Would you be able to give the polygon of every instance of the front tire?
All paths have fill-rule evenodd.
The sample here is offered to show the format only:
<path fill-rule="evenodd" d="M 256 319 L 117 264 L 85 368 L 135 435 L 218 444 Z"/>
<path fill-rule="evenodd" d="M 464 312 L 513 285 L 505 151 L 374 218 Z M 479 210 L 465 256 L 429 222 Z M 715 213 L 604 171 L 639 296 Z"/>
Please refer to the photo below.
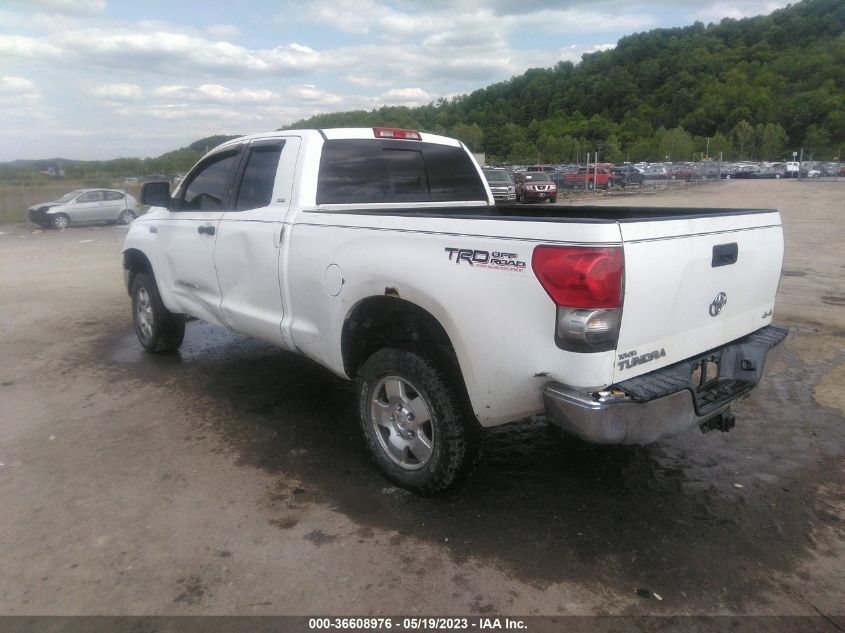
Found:
<path fill-rule="evenodd" d="M 445 490 L 471 471 L 479 452 L 481 437 L 480 427 L 450 383 L 445 372 L 428 357 L 418 352 L 397 348 L 383 348 L 368 358 L 360 369 L 356 384 L 359 401 L 360 419 L 365 440 L 373 458 L 386 477 L 399 486 L 421 494 L 432 494 Z"/>
<path fill-rule="evenodd" d="M 53 216 L 50 221 L 51 225 L 54 229 L 61 230 L 67 229 L 70 223 L 70 218 L 66 214 L 60 213 Z"/>
<path fill-rule="evenodd" d="M 146 351 L 153 353 L 161 353 L 175 350 L 179 348 L 184 338 L 185 328 L 185 320 L 183 316 L 171 313 L 165 308 L 153 276 L 147 273 L 142 272 L 135 275 L 132 285 L 132 307 L 134 328 L 139 341 Z"/>

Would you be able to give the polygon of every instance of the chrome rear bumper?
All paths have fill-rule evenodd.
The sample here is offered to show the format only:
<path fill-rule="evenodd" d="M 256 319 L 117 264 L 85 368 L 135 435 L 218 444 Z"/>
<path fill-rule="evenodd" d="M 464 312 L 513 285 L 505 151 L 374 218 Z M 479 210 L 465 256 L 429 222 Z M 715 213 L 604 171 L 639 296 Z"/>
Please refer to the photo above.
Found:
<path fill-rule="evenodd" d="M 788 336 L 788 330 L 774 326 L 768 326 L 736 341 L 703 355 L 612 386 L 600 392 L 585 393 L 558 383 L 548 383 L 544 389 L 544 401 L 548 420 L 567 431 L 589 442 L 605 444 L 646 444 L 681 432 L 691 427 L 702 425 L 726 412 L 734 401 L 750 393 L 768 372 L 778 356 L 779 346 Z M 720 378 L 703 386 L 693 386 L 690 378 L 697 362 L 712 358 L 719 358 Z"/>

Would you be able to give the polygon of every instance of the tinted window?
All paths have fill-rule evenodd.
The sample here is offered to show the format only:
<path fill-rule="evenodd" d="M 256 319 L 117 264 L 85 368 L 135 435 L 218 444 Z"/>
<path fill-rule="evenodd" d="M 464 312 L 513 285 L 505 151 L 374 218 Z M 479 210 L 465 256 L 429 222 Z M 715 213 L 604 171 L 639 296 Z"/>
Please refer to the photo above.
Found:
<path fill-rule="evenodd" d="M 228 187 L 232 172 L 236 164 L 238 150 L 215 155 L 202 164 L 189 178 L 183 191 L 179 208 L 187 210 L 222 210 L 228 191 Z"/>
<path fill-rule="evenodd" d="M 317 192 L 317 204 L 344 203 L 414 202 L 473 200 L 484 200 L 486 194 L 474 164 L 463 148 L 409 141 L 342 140 L 329 140 L 323 146 Z"/>
<path fill-rule="evenodd" d="M 104 194 L 105 200 L 119 200 L 124 198 L 124 194 L 119 192 L 111 191 L 105 191 Z"/>
<path fill-rule="evenodd" d="M 264 207 L 268 206 L 271 202 L 276 173 L 283 143 L 270 145 L 258 146 L 251 149 L 238 192 L 235 210 L 246 210 Z"/>

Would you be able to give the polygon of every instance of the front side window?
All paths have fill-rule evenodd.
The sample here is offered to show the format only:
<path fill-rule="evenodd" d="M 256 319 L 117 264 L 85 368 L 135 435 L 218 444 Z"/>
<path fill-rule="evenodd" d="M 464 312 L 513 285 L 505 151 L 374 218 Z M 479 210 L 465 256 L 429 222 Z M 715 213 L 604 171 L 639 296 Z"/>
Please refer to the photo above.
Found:
<path fill-rule="evenodd" d="M 69 202 L 81 193 L 79 190 L 75 190 L 62 196 L 56 201 L 60 203 L 65 203 Z"/>
<path fill-rule="evenodd" d="M 214 155 L 201 164 L 195 172 L 189 176 L 182 191 L 178 208 L 182 210 L 222 210 L 226 200 L 233 171 L 237 163 L 239 149 Z"/>
<path fill-rule="evenodd" d="M 261 145 L 251 148 L 238 191 L 235 210 L 249 210 L 268 206 L 271 202 L 277 169 L 283 145 L 283 142 L 270 145 Z"/>

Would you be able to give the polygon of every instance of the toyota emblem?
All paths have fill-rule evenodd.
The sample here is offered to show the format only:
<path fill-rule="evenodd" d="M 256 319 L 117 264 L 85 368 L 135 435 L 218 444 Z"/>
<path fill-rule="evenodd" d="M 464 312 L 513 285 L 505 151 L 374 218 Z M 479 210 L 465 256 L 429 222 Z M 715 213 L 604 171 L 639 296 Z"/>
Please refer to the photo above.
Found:
<path fill-rule="evenodd" d="M 727 294 L 724 292 L 720 292 L 714 299 L 711 303 L 709 307 L 709 313 L 711 317 L 715 317 L 719 315 L 723 310 L 727 303 Z"/>

